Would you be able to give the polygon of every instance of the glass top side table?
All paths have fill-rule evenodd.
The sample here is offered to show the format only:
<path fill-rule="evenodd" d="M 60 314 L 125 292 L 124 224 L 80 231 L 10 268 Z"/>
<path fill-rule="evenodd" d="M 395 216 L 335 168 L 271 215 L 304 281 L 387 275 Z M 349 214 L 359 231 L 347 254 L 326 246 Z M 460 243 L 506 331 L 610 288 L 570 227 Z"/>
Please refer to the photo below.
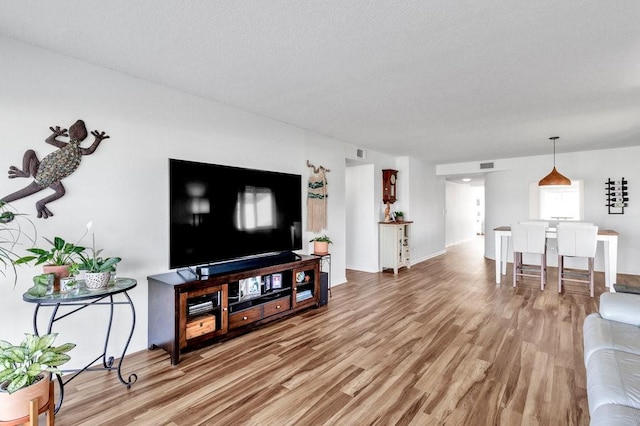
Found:
<path fill-rule="evenodd" d="M 137 374 L 130 374 L 126 381 L 122 376 L 121 369 L 124 358 L 134 332 L 136 319 L 134 304 L 127 292 L 137 286 L 137 280 L 129 278 L 117 278 L 106 287 L 102 289 L 88 290 L 83 280 L 78 280 L 77 289 L 65 293 L 57 292 L 40 296 L 28 292 L 23 293 L 23 301 L 36 304 L 33 319 L 34 334 L 39 335 L 38 324 L 38 316 L 42 307 L 50 308 L 51 312 L 48 323 L 46 334 L 52 333 L 53 326 L 56 322 L 84 309 L 99 306 L 108 306 L 110 312 L 103 349 L 102 353 L 87 365 L 79 369 L 62 370 L 63 373 L 74 373 L 68 377 L 56 376 L 60 387 L 59 398 L 55 411 L 57 412 L 62 404 L 64 396 L 64 386 L 84 371 L 111 370 L 117 370 L 118 380 L 129 388 L 137 379 Z M 127 305 L 131 308 L 132 319 L 131 328 L 128 338 L 118 362 L 114 367 L 114 356 L 106 356 L 113 322 L 114 309 L 115 305 Z M 115 300 L 113 297 L 120 294 L 124 296 L 124 300 Z M 93 365 L 102 358 L 102 366 Z"/>

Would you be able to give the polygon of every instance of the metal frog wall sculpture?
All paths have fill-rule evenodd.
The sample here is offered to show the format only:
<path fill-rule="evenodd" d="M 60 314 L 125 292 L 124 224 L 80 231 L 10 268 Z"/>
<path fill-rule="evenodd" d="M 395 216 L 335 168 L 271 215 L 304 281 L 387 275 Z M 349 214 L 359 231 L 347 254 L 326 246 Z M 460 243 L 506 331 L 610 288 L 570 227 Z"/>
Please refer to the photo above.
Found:
<path fill-rule="evenodd" d="M 68 129 L 62 129 L 58 126 L 49 128 L 54 133 L 44 141 L 58 148 L 58 149 L 44 157 L 43 161 L 39 161 L 34 150 L 27 150 L 24 155 L 22 169 L 12 165 L 8 171 L 9 179 L 34 177 L 34 181 L 27 186 L 18 191 L 3 197 L 0 201 L 9 202 L 23 198 L 41 191 L 50 187 L 54 193 L 36 202 L 37 217 L 46 219 L 54 214 L 45 206 L 51 202 L 60 198 L 66 193 L 61 181 L 75 171 L 80 164 L 82 156 L 92 154 L 103 140 L 110 137 L 103 132 L 93 130 L 91 134 L 96 138 L 89 148 L 80 148 L 80 144 L 88 135 L 85 124 L 82 120 L 78 120 Z M 58 139 L 60 137 L 69 137 L 69 142 L 65 142 Z"/>

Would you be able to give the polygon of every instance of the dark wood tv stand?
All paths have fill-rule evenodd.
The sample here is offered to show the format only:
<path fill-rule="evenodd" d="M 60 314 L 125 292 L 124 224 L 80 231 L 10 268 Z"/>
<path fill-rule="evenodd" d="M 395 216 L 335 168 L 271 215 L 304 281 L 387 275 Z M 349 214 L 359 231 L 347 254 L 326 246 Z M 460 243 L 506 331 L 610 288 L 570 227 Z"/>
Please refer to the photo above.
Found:
<path fill-rule="evenodd" d="M 256 327 L 292 314 L 300 310 L 318 306 L 320 273 L 319 268 L 320 258 L 312 256 L 302 256 L 300 260 L 212 276 L 199 278 L 187 270 L 171 272 L 148 277 L 148 349 L 162 348 L 170 354 L 172 364 L 177 365 L 184 351 L 247 332 Z"/>

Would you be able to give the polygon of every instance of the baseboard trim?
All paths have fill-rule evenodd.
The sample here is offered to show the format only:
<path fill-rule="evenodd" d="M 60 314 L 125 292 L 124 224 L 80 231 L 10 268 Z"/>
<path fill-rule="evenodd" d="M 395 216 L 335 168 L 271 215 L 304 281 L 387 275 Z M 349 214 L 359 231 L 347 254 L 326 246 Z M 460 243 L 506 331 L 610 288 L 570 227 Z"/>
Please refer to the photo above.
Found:
<path fill-rule="evenodd" d="M 441 251 L 440 251 L 424 257 L 416 260 L 415 262 L 411 262 L 411 265 L 415 265 L 415 264 L 423 262 L 442 255 L 446 254 L 447 250 L 446 249 Z"/>

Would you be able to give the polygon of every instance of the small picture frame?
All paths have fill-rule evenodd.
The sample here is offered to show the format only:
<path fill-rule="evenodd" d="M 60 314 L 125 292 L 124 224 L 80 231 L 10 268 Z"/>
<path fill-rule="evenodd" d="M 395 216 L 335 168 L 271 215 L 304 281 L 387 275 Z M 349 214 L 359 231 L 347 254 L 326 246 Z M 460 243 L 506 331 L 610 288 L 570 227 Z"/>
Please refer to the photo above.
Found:
<path fill-rule="evenodd" d="M 282 287 L 282 274 L 278 273 L 276 274 L 272 274 L 272 289 L 281 289 Z"/>
<path fill-rule="evenodd" d="M 261 280 L 261 276 L 256 276 L 248 278 L 239 280 L 240 294 L 240 299 L 254 297 L 261 294 L 261 286 L 260 284 Z"/>

